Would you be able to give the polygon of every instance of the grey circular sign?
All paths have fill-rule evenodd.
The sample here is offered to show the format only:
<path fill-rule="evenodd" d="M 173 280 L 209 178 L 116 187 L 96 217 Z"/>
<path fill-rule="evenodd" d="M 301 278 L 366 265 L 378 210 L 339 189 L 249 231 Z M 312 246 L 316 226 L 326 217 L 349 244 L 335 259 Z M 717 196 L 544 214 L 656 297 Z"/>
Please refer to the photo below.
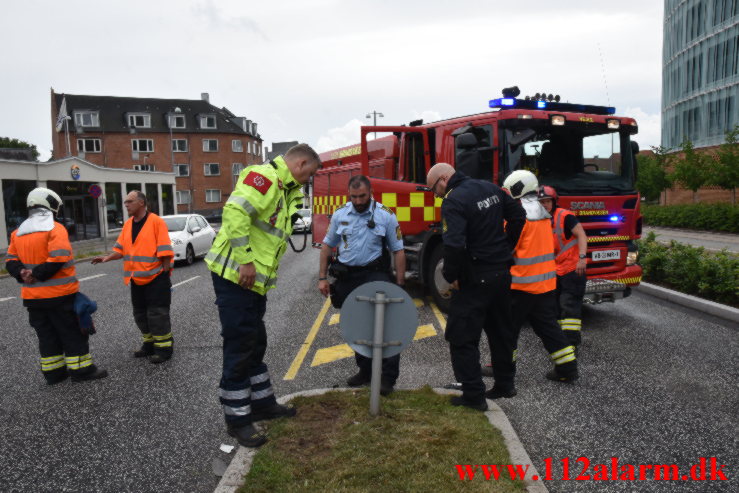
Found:
<path fill-rule="evenodd" d="M 354 351 L 366 357 L 372 357 L 372 347 L 355 342 L 359 340 L 374 341 L 375 303 L 357 300 L 358 296 L 362 297 L 375 298 L 377 292 L 384 292 L 386 298 L 404 300 L 400 302 L 385 303 L 384 326 L 384 342 L 399 342 L 399 345 L 387 346 L 383 348 L 383 358 L 391 357 L 400 353 L 412 340 L 418 326 L 418 312 L 412 298 L 400 287 L 392 283 L 381 281 L 375 281 L 361 285 L 350 293 L 344 302 L 341 310 L 340 325 L 342 336 Z"/>

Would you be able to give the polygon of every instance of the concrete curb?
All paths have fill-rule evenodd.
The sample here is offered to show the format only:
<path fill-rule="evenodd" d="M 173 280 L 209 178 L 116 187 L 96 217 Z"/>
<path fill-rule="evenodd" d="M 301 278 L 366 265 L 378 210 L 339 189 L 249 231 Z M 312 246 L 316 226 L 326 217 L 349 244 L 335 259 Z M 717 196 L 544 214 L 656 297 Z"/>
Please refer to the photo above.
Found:
<path fill-rule="evenodd" d="M 524 482 L 529 493 L 548 493 L 548 490 L 541 481 L 532 480 L 533 476 L 541 477 L 535 467 L 502 409 L 493 400 L 487 400 L 489 410 L 484 413 L 491 425 L 501 431 L 513 464 L 529 465 Z M 249 471 L 255 455 L 258 449 L 246 448 L 240 446 L 216 488 L 213 493 L 235 493 L 242 484 L 246 475 Z M 333 391 L 349 391 L 357 389 L 341 388 L 327 388 L 323 389 L 315 389 L 293 393 L 279 398 L 278 402 L 283 405 L 298 396 L 314 396 Z M 462 395 L 459 391 L 434 388 L 435 393 L 445 395 Z"/>
<path fill-rule="evenodd" d="M 662 299 L 718 317 L 739 323 L 739 309 L 675 291 L 652 284 L 641 282 L 639 286 L 635 288 L 638 292 L 642 292 L 658 298 Z"/>

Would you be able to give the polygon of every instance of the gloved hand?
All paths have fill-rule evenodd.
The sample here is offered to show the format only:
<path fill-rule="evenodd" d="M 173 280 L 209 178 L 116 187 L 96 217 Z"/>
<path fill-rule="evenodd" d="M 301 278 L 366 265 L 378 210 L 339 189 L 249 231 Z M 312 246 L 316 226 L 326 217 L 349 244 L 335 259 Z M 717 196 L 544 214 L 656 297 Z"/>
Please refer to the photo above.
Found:
<path fill-rule="evenodd" d="M 80 332 L 84 335 L 90 336 L 96 333 L 96 329 L 94 323 L 94 322 L 88 327 L 84 327 L 80 324 Z"/>

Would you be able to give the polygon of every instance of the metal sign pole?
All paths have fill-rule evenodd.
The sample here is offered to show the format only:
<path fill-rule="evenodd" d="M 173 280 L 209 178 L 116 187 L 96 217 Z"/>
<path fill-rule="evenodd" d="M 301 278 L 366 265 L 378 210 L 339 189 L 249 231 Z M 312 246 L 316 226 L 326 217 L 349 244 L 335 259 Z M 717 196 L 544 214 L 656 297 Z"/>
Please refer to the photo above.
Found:
<path fill-rule="evenodd" d="M 374 332 L 372 355 L 372 365 L 370 395 L 370 414 L 376 417 L 379 413 L 380 407 L 380 389 L 381 379 L 382 357 L 384 338 L 385 292 L 377 291 L 374 299 L 375 309 Z"/>

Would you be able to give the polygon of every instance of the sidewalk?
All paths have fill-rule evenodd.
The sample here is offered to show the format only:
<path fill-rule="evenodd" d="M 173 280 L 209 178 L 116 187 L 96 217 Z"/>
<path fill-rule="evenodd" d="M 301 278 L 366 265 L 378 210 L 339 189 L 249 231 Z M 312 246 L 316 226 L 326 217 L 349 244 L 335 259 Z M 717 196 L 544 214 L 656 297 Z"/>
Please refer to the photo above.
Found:
<path fill-rule="evenodd" d="M 657 242 L 668 244 L 671 240 L 697 247 L 703 247 L 707 250 L 717 252 L 726 249 L 730 252 L 735 254 L 739 254 L 739 235 L 735 234 L 692 230 L 674 228 L 643 226 L 642 239 L 646 237 L 650 232 L 654 232 L 657 237 Z"/>

